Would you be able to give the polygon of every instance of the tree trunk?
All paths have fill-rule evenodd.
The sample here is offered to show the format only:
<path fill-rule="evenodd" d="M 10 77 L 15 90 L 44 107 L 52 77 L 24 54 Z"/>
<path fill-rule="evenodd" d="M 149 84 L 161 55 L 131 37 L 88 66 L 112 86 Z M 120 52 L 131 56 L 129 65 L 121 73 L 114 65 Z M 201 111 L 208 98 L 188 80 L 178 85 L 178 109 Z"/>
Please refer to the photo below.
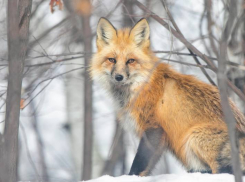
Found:
<path fill-rule="evenodd" d="M 8 83 L 6 105 L 5 127 L 4 134 L 4 142 L 2 150 L 1 163 L 3 167 L 0 170 L 0 177 L 2 182 L 11 181 L 17 181 L 18 142 L 19 117 L 20 113 L 20 100 L 21 96 L 22 76 L 23 69 L 24 63 L 27 47 L 29 32 L 29 26 L 30 16 L 31 10 L 32 0 L 8 0 L 8 11 L 7 16 L 8 26 L 7 24 L 8 32 L 8 54 L 9 70 Z"/>
<path fill-rule="evenodd" d="M 38 119 L 37 112 L 35 106 L 35 100 L 33 100 L 30 104 L 33 115 L 32 125 L 35 132 L 35 133 L 37 140 L 37 144 L 38 156 L 39 162 L 37 163 L 41 166 L 39 167 L 40 173 L 39 172 L 42 181 L 43 179 L 44 181 L 47 182 L 49 181 L 49 179 L 45 157 L 44 148 L 44 144 L 42 138 L 41 133 L 38 126 Z"/>
<path fill-rule="evenodd" d="M 66 75 L 65 83 L 66 97 L 67 119 L 66 127 L 70 135 L 71 146 L 71 150 L 73 162 L 75 166 L 75 174 L 74 179 L 79 180 L 82 175 L 82 164 L 83 142 L 83 135 L 84 103 L 84 83 L 83 74 L 84 70 L 76 71 Z M 81 24 L 81 23 L 77 16 L 74 16 L 71 20 L 73 24 L 73 29 L 71 33 L 72 38 L 80 32 L 81 32 L 80 26 L 76 27 L 74 25 Z M 69 13 L 71 15 L 75 13 L 73 6 L 74 1 L 68 0 L 63 0 L 66 9 Z M 75 44 L 78 43 L 80 44 L 72 51 L 81 51 L 81 47 L 83 39 L 79 37 L 79 40 L 75 39 Z M 71 64 L 66 64 L 66 71 L 76 68 L 78 66 Z M 73 60 L 73 63 L 81 64 L 82 59 Z M 64 46 L 71 43 L 72 39 L 64 43 Z M 79 78 L 79 81 L 76 79 Z"/>
<path fill-rule="evenodd" d="M 110 157 L 105 163 L 102 173 L 102 175 L 120 176 L 121 175 L 125 174 L 125 149 L 124 138 L 124 134 L 123 130 L 119 124 L 119 121 L 116 120 L 116 129 L 113 142 L 113 146 L 112 151 Z M 120 164 L 121 166 L 121 172 L 120 170 L 118 174 L 115 173 L 115 167 L 118 165 L 116 164 Z"/>
<path fill-rule="evenodd" d="M 84 145 L 83 150 L 84 148 L 83 157 L 83 171 L 82 178 L 83 180 L 87 180 L 91 179 L 92 169 L 92 157 L 93 135 L 92 114 L 92 83 L 88 70 L 86 70 L 84 76 Z M 84 53 L 85 51 L 84 57 L 85 67 L 89 66 L 90 60 L 90 54 L 92 51 L 92 40 L 90 22 L 91 10 L 88 12 L 84 11 L 83 13 L 82 11 L 82 25 L 84 41 Z M 83 0 L 83 3 L 87 3 L 89 8 L 91 5 L 89 0 Z"/>
<path fill-rule="evenodd" d="M 231 154 L 231 160 L 233 172 L 235 179 L 236 182 L 242 182 L 242 174 L 239 155 L 239 148 L 238 135 L 236 131 L 236 121 L 233 114 L 230 106 L 229 103 L 227 91 L 227 85 L 225 73 L 226 67 L 227 53 L 228 43 L 228 39 L 230 36 L 232 32 L 232 28 L 237 15 L 237 2 L 238 1 L 234 0 L 232 4 L 230 2 L 229 11 L 229 16 L 224 30 L 222 34 L 222 38 L 220 44 L 220 54 L 218 60 L 218 72 L 217 76 L 218 80 L 218 85 L 220 94 L 222 110 L 224 114 L 224 119 L 227 125 L 230 140 Z"/>

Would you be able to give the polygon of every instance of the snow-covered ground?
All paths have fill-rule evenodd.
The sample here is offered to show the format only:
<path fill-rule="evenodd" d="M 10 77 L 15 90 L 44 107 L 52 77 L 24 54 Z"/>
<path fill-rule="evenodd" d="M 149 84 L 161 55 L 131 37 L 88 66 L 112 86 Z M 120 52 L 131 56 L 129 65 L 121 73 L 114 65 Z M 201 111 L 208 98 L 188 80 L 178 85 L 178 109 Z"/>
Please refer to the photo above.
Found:
<path fill-rule="evenodd" d="M 118 177 L 113 177 L 106 175 L 96 179 L 87 181 L 88 182 L 234 182 L 234 176 L 229 174 L 210 174 L 192 173 L 188 173 L 184 174 L 180 174 L 182 175 L 176 174 L 166 174 L 162 175 L 145 177 L 131 176 L 126 175 Z M 243 182 L 245 179 L 245 177 L 243 177 Z"/>

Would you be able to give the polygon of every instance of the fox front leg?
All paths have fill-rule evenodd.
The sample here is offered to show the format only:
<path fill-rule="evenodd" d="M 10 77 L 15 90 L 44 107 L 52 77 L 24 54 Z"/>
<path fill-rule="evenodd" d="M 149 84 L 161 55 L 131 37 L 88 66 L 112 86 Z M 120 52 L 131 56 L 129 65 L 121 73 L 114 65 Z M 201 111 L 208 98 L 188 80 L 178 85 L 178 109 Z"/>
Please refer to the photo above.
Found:
<path fill-rule="evenodd" d="M 154 167 L 158 160 L 161 156 L 163 149 L 164 146 L 163 137 L 164 132 L 162 128 L 151 128 L 147 130 L 146 130 L 144 134 L 142 136 L 138 149 L 131 168 L 129 175 L 136 175 L 145 176 L 149 174 Z"/>

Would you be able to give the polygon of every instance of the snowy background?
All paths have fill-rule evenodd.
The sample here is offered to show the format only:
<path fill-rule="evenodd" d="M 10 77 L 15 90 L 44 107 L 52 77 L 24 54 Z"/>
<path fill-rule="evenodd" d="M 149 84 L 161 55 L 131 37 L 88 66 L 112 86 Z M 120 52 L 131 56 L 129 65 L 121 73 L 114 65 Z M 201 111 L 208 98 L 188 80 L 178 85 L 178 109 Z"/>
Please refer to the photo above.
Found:
<path fill-rule="evenodd" d="M 25 101 L 26 107 L 21 111 L 19 137 L 19 180 L 26 181 L 41 179 L 45 174 L 49 181 L 76 181 L 81 179 L 83 148 L 83 116 L 84 68 L 63 75 L 64 72 L 81 67 L 84 63 L 83 58 L 42 66 L 31 67 L 26 69 L 23 85 L 22 97 Z M 135 181 L 175 182 L 179 181 L 184 182 L 207 182 L 229 182 L 233 181 L 233 175 L 188 174 L 175 158 L 169 153 L 165 153 L 153 172 L 154 177 L 132 177 L 124 176 L 115 178 L 108 176 L 99 177 L 106 174 L 103 171 L 105 163 L 111 157 L 117 123 L 112 102 L 101 88 L 98 83 L 94 83 L 93 88 L 94 105 L 93 110 L 93 163 L 92 178 L 94 182 Z M 30 34 L 30 47 L 26 64 L 37 64 L 44 63 L 54 60 L 69 58 L 82 55 L 73 53 L 83 51 L 83 46 L 80 39 L 82 32 L 81 21 L 77 15 L 71 12 L 73 8 L 69 0 L 65 1 L 63 11 L 57 10 L 52 14 L 49 10 L 49 0 L 33 0 L 33 15 L 31 19 Z M 215 57 L 215 53 L 205 48 L 204 42 L 210 47 L 208 36 L 206 12 L 202 20 L 205 4 L 205 0 L 168 0 L 167 5 L 184 36 L 204 54 Z M 150 23 L 152 50 L 188 52 L 184 45 L 174 38 L 172 34 L 151 18 L 147 18 Z M 123 158 L 117 161 L 110 175 L 117 176 L 123 175 L 128 173 L 138 146 L 139 139 L 133 134 L 126 131 L 123 134 Z M 92 0 L 92 14 L 90 23 L 92 32 L 96 32 L 96 26 L 99 18 L 105 16 L 117 6 L 119 0 Z M 212 17 L 214 21 L 213 32 L 215 39 L 219 39 L 221 34 L 225 16 L 225 1 L 213 0 Z M 6 41 L 6 6 L 7 0 L 0 0 L 0 60 L 3 65 L 6 61 L 7 46 Z M 3 132 L 4 124 L 7 77 L 7 68 L 2 66 L 0 70 L 0 93 L 1 97 L 0 124 L 0 131 Z M 199 68 L 165 61 L 182 73 L 194 75 L 205 82 L 209 83 Z M 124 27 L 123 20 L 131 12 L 125 13 L 125 6 L 120 5 L 108 19 L 118 28 Z M 141 2 L 149 7 L 149 9 L 165 20 L 169 22 L 163 6 L 159 0 L 146 1 L 142 0 Z M 161 58 L 166 58 L 195 64 L 191 56 L 182 56 L 174 54 L 162 54 L 156 54 Z M 145 15 L 135 4 L 132 9 L 133 21 L 136 22 Z M 244 104 L 231 92 L 232 97 L 244 113 Z M 216 83 L 216 74 L 207 69 L 208 73 Z M 95 38 L 93 36 L 93 52 L 96 51 Z M 235 62 L 242 64 L 239 59 L 233 58 Z M 244 76 L 244 72 L 238 75 Z"/>

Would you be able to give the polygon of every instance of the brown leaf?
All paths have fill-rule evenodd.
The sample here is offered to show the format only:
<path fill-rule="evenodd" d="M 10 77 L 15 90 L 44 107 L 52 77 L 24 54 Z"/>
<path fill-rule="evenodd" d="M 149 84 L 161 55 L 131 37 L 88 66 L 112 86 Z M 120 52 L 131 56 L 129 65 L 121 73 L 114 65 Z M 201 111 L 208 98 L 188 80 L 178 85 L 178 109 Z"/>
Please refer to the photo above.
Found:
<path fill-rule="evenodd" d="M 25 106 L 25 99 L 22 98 L 20 101 L 20 109 L 23 110 Z"/>
<path fill-rule="evenodd" d="M 91 14 L 92 8 L 92 6 L 90 0 L 76 0 L 74 6 L 75 4 L 75 8 L 77 12 L 78 13 L 83 15 L 87 15 L 86 16 Z"/>
<path fill-rule="evenodd" d="M 52 14 L 54 11 L 54 7 L 57 6 L 58 6 L 59 10 L 62 10 L 63 6 L 62 0 L 50 0 L 49 6 L 50 4 L 50 10 Z"/>

